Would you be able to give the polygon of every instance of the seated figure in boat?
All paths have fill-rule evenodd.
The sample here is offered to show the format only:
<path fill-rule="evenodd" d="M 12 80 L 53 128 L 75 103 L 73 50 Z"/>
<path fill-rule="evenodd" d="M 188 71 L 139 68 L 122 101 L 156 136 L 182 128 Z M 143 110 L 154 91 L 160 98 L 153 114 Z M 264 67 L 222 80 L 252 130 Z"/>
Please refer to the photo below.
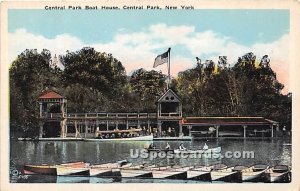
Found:
<path fill-rule="evenodd" d="M 179 146 L 179 150 L 183 151 L 187 149 L 183 146 L 183 144 L 182 142 Z"/>
<path fill-rule="evenodd" d="M 165 150 L 170 150 L 171 148 L 170 149 L 170 145 L 167 141 L 167 144 L 165 148 Z"/>
<path fill-rule="evenodd" d="M 155 149 L 155 146 L 152 142 L 148 147 L 148 149 Z"/>
<path fill-rule="evenodd" d="M 207 150 L 208 149 L 208 145 L 205 143 L 204 147 L 203 145 L 203 150 Z"/>
<path fill-rule="evenodd" d="M 102 134 L 98 134 L 97 137 L 99 139 L 103 139 L 103 135 Z"/>

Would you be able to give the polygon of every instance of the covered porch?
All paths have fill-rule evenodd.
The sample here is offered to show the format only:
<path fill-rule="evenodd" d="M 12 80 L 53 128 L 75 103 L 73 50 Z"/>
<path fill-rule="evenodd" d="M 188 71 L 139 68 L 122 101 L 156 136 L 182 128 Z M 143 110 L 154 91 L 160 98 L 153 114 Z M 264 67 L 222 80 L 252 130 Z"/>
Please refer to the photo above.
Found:
<path fill-rule="evenodd" d="M 269 137 L 273 138 L 275 135 L 275 133 L 279 126 L 278 122 L 263 118 L 264 117 L 185 117 L 181 122 L 183 134 L 186 135 L 196 137 L 210 137 L 214 138 L 225 137 L 241 137 L 245 138 L 250 137 Z"/>

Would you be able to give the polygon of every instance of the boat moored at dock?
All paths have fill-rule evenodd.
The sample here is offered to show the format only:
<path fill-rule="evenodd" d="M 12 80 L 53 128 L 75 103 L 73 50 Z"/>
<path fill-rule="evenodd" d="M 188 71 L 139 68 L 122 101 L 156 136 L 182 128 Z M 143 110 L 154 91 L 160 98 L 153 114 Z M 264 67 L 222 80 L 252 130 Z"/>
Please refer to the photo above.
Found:
<path fill-rule="evenodd" d="M 111 177 L 113 176 L 113 172 L 111 168 L 107 168 L 95 165 L 96 166 L 90 166 L 89 169 L 89 176 L 105 177 Z"/>
<path fill-rule="evenodd" d="M 153 178 L 156 179 L 175 179 L 186 180 L 187 178 L 187 171 L 182 171 L 166 170 L 151 170 L 153 174 Z"/>
<path fill-rule="evenodd" d="M 87 164 L 81 161 L 80 162 L 62 163 L 64 164 L 56 165 L 49 165 L 45 164 L 39 165 L 24 165 L 23 171 L 24 169 L 24 174 L 29 175 L 38 174 L 53 175 L 57 175 L 57 168 L 58 166 L 67 167 L 82 167 L 87 166 Z"/>
<path fill-rule="evenodd" d="M 138 164 L 134 164 L 125 160 L 112 163 L 108 163 L 95 165 L 91 165 L 88 163 L 81 162 L 60 164 L 58 165 L 25 165 L 23 170 L 27 169 L 27 174 L 53 175 L 57 176 L 86 177 L 111 178 L 116 180 L 121 178 L 158 179 L 189 180 L 198 181 L 207 181 L 212 182 L 216 181 L 241 183 L 239 182 L 290 182 L 291 178 L 291 168 L 285 165 L 278 165 L 271 168 L 267 165 L 254 165 L 250 167 L 238 165 L 239 166 L 229 167 L 224 164 L 216 164 L 209 166 L 190 166 L 172 165 L 158 166 L 155 164 L 146 163 Z"/>
<path fill-rule="evenodd" d="M 277 165 L 271 168 L 267 171 L 268 177 L 268 182 L 274 183 L 273 182 L 279 183 L 278 182 L 282 183 L 286 183 L 291 181 L 291 168 L 289 166 L 285 165 Z"/>
<path fill-rule="evenodd" d="M 56 166 L 54 165 L 24 165 L 23 170 L 25 175 L 27 175 L 42 174 L 47 175 L 57 175 L 56 168 Z"/>
<path fill-rule="evenodd" d="M 242 181 L 245 182 L 265 182 L 266 180 L 266 171 L 268 170 L 269 166 L 267 165 L 255 165 L 250 167 L 244 166 L 242 166 L 238 165 L 233 168 L 232 171 L 237 171 L 242 173 Z"/>
<path fill-rule="evenodd" d="M 121 177 L 124 178 L 153 178 L 153 176 L 152 171 L 147 170 L 143 170 L 129 169 L 122 169 L 120 170 L 121 174 Z"/>
<path fill-rule="evenodd" d="M 214 181 L 235 182 L 242 182 L 242 173 L 237 171 L 233 171 L 233 168 L 235 167 L 228 167 L 227 165 L 221 164 L 217 164 L 204 168 L 206 169 L 210 169 L 211 173 L 211 180 Z M 202 169 L 197 169 L 200 170 Z"/>
<path fill-rule="evenodd" d="M 57 175 L 58 176 L 89 176 L 90 174 L 90 169 L 85 167 L 80 167 L 64 166 L 58 166 L 56 167 Z"/>

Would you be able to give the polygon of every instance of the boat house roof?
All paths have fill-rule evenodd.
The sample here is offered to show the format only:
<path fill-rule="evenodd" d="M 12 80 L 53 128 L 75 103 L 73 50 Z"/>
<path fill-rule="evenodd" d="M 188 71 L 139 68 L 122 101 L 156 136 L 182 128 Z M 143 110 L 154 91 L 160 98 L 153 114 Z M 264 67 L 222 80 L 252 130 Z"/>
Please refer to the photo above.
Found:
<path fill-rule="evenodd" d="M 229 126 L 236 125 L 268 125 L 277 124 L 278 122 L 263 118 L 264 117 L 186 117 L 182 119 L 181 124 L 185 126 L 200 126 L 219 125 L 223 125 L 221 126 L 227 125 L 231 125 Z"/>
<path fill-rule="evenodd" d="M 181 102 L 181 100 L 177 94 L 173 91 L 170 89 L 168 89 L 158 100 L 157 102 L 159 103 L 162 102 Z"/>

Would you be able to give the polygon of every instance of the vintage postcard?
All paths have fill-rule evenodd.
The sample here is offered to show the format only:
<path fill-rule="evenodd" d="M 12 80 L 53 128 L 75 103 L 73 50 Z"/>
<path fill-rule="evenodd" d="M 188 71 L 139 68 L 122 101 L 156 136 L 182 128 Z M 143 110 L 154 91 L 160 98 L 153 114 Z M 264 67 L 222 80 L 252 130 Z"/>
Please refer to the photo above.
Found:
<path fill-rule="evenodd" d="M 240 190 L 244 189 L 269 190 L 299 190 L 299 119 L 299 88 L 299 53 L 300 3 L 296 1 L 203 1 L 199 0 L 179 1 L 146 1 L 71 1 L 17 2 L 9 1 L 1 3 L 1 190 L 70 190 L 97 190 L 101 189 L 160 190 Z"/>

